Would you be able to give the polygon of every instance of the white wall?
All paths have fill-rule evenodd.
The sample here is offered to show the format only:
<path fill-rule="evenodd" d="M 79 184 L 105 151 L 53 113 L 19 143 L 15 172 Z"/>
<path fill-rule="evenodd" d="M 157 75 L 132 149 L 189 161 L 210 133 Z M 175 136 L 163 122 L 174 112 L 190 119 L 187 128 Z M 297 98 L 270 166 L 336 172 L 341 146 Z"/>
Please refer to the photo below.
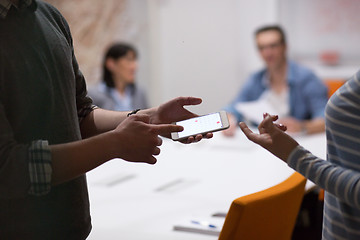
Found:
<path fill-rule="evenodd" d="M 304 54 L 309 52 L 317 54 L 318 45 L 323 46 L 334 41 L 329 41 L 327 36 L 313 34 L 310 30 L 328 23 L 325 14 L 322 20 L 310 25 L 314 21 L 308 19 L 310 14 L 305 14 L 310 5 L 322 6 L 320 1 L 311 2 L 311 0 L 301 1 L 275 0 L 126 0 L 126 6 L 120 24 L 119 33 L 116 39 L 131 42 L 139 49 L 140 57 L 137 79 L 138 84 L 146 88 L 151 105 L 155 106 L 176 96 L 197 96 L 202 97 L 204 101 L 202 105 L 193 109 L 197 113 L 202 114 L 219 110 L 232 99 L 250 73 L 262 66 L 254 44 L 253 33 L 255 29 L 264 24 L 282 22 L 288 37 L 291 58 L 298 60 L 298 53 Z M 352 67 L 344 66 L 328 67 L 311 63 L 307 65 L 312 68 L 322 78 L 342 78 L 354 73 L 358 67 L 357 61 Z M 340 43 L 347 43 L 335 45 L 341 50 L 348 49 L 343 53 L 357 53 L 356 42 L 360 35 L 352 31 L 353 35 L 343 34 L 333 34 L 331 38 L 340 39 Z M 339 3 L 343 4 L 343 0 L 331 0 L 332 5 Z M 356 6 L 357 0 L 347 0 Z M 305 29 L 308 33 L 304 34 Z"/>
<path fill-rule="evenodd" d="M 155 105 L 177 96 L 195 96 L 202 97 L 204 101 L 202 105 L 193 109 L 197 113 L 202 114 L 218 110 L 231 100 L 242 84 L 249 73 L 261 66 L 261 62 L 254 47 L 253 32 L 259 26 L 266 23 L 273 23 L 277 21 L 277 1 L 251 0 L 152 0 L 147 2 L 148 14 L 149 52 L 149 65 L 144 67 L 149 69 L 149 77 L 145 82 L 148 87 L 151 103 Z"/>

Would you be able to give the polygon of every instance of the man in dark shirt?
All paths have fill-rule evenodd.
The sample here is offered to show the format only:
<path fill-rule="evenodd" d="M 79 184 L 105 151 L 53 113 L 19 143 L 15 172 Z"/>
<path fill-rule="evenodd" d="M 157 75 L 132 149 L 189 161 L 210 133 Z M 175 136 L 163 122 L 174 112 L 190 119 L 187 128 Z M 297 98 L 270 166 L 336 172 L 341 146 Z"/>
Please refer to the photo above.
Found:
<path fill-rule="evenodd" d="M 131 116 L 127 117 L 128 112 L 114 112 L 96 108 L 87 94 L 85 80 L 79 69 L 74 54 L 71 34 L 68 25 L 58 10 L 45 2 L 32 0 L 0 0 L 0 239 L 86 239 L 91 229 L 88 195 L 85 173 L 98 166 L 114 158 L 121 158 L 127 161 L 154 164 L 160 151 L 161 140 L 158 135 L 169 136 L 171 132 L 181 131 L 182 127 L 170 124 L 171 122 L 196 116 L 182 107 L 185 105 L 201 104 L 201 99 L 180 97 L 170 101 L 158 107 L 139 111 Z M 202 135 L 188 138 L 187 142 L 199 141 Z"/>

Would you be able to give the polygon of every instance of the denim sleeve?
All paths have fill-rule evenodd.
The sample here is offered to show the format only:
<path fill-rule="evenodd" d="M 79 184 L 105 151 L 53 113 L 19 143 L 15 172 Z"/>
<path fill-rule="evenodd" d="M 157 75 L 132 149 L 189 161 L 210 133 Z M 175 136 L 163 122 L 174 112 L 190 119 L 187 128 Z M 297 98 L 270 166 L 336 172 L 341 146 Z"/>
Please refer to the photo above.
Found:
<path fill-rule="evenodd" d="M 324 83 L 314 74 L 312 73 L 307 77 L 309 78 L 307 82 L 308 83 L 305 88 L 305 92 L 309 101 L 308 105 L 310 108 L 311 117 L 314 118 L 325 117 L 325 107 L 328 100 L 328 90 Z"/>

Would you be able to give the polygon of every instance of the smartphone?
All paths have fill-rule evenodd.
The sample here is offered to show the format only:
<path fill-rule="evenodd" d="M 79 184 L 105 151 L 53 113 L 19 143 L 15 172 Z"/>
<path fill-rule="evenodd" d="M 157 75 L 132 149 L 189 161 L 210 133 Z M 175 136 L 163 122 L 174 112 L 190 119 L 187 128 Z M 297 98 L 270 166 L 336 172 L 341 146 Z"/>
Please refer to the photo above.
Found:
<path fill-rule="evenodd" d="M 209 132 L 214 132 L 222 130 L 229 128 L 229 122 L 226 111 L 221 111 L 197 117 L 181 121 L 175 122 L 174 124 L 183 126 L 184 130 L 181 132 L 174 132 L 171 134 L 171 138 L 176 141 L 185 139 L 191 136 L 194 136 L 200 134 L 205 134 Z"/>

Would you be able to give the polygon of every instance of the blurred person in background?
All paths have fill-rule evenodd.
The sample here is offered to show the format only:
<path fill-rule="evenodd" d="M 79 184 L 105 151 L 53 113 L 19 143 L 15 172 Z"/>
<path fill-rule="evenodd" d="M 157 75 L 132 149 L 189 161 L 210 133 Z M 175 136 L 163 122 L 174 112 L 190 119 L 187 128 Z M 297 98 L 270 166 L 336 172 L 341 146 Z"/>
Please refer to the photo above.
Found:
<path fill-rule="evenodd" d="M 103 65 L 102 82 L 90 89 L 89 90 L 89 96 L 93 99 L 94 104 L 104 109 L 119 111 L 126 111 L 134 109 L 143 109 L 148 108 L 148 103 L 145 92 L 135 83 L 135 77 L 138 65 L 137 62 L 138 53 L 134 47 L 125 43 L 115 43 L 109 47 L 104 56 Z"/>
<path fill-rule="evenodd" d="M 286 125 L 289 132 L 303 132 L 308 134 L 320 132 L 324 131 L 325 124 L 324 117 L 324 110 L 328 97 L 327 88 L 317 76 L 310 70 L 292 61 L 288 60 L 286 55 L 287 47 L 285 34 L 282 28 L 276 25 L 260 27 L 255 33 L 256 44 L 260 55 L 266 66 L 250 76 L 232 102 L 224 108 L 228 113 L 231 124 L 230 128 L 222 132 L 227 136 L 233 136 L 236 130 L 238 122 L 246 120 L 244 113 L 239 111 L 237 106 L 242 103 L 257 101 L 263 101 L 271 105 L 271 107 L 280 118 L 279 123 Z M 259 124 L 258 121 L 255 125 Z"/>

